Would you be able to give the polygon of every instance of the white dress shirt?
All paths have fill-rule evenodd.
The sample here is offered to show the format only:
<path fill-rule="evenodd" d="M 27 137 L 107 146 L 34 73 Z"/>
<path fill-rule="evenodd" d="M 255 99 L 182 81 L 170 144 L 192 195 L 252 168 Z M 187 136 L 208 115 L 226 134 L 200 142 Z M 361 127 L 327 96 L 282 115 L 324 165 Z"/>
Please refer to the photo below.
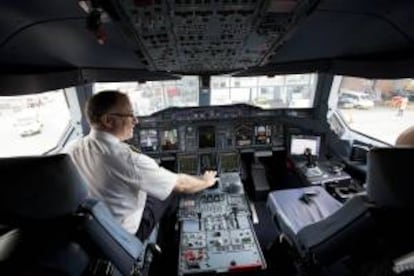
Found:
<path fill-rule="evenodd" d="M 126 230 L 131 233 L 136 233 L 139 227 L 145 205 L 147 193 L 161 200 L 167 198 L 172 191 L 177 180 L 177 174 L 169 171 L 161 167 L 151 158 L 143 154 L 132 151 L 128 145 L 109 133 L 95 130 L 91 130 L 90 134 L 75 143 L 68 148 L 68 152 L 88 184 L 89 192 L 92 197 L 103 200 L 107 205 L 113 214 L 121 223 Z"/>

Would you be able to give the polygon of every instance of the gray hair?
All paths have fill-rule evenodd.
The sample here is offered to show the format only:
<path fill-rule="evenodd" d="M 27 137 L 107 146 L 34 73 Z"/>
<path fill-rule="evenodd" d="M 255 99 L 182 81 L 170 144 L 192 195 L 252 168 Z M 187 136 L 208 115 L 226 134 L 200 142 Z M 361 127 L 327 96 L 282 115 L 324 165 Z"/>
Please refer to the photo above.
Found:
<path fill-rule="evenodd" d="M 110 111 L 110 109 L 117 105 L 118 102 L 128 96 L 118 91 L 114 90 L 104 90 L 94 95 L 87 101 L 85 111 L 86 116 L 89 123 L 93 125 L 99 124 L 101 116 L 105 114 Z"/>

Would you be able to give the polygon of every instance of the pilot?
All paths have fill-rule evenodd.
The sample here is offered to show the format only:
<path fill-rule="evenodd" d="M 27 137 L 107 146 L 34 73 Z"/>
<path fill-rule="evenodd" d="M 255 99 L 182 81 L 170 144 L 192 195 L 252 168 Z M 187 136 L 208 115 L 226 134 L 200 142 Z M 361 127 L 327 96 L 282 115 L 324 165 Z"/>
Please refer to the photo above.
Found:
<path fill-rule="evenodd" d="M 126 95 L 118 91 L 103 91 L 91 97 L 87 103 L 85 113 L 91 128 L 90 133 L 69 147 L 68 151 L 75 164 L 87 181 L 90 195 L 104 201 L 108 206 L 112 213 L 121 223 L 128 232 L 133 233 L 142 241 L 146 240 L 168 207 L 172 200 L 174 192 L 183 193 L 195 193 L 214 185 L 216 178 L 216 171 L 206 171 L 200 179 L 186 174 L 177 174 L 161 167 L 150 157 L 131 149 L 129 145 L 123 142 L 133 137 L 133 130 L 138 121 L 134 115 L 130 100 Z"/>
<path fill-rule="evenodd" d="M 396 146 L 414 146 L 414 126 L 411 126 L 403 131 L 397 138 L 396 141 Z"/>

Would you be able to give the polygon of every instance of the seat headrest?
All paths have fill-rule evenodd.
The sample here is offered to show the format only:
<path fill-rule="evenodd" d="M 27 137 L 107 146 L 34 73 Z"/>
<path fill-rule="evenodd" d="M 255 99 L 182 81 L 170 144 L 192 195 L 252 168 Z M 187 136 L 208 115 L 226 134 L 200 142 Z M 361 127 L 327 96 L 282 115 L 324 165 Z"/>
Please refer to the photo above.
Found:
<path fill-rule="evenodd" d="M 63 154 L 58 155 L 30 157 L 0 158 L 0 175 L 2 179 L 0 187 L 0 218 L 35 219 L 48 219 L 66 215 L 74 212 L 78 207 L 87 197 L 87 189 L 85 184 L 78 172 L 69 155 Z"/>
<path fill-rule="evenodd" d="M 414 177 L 414 148 L 402 147 L 398 147 L 396 148 L 373 148 L 368 154 L 367 190 L 368 196 L 377 206 L 393 208 L 414 207 Z"/>

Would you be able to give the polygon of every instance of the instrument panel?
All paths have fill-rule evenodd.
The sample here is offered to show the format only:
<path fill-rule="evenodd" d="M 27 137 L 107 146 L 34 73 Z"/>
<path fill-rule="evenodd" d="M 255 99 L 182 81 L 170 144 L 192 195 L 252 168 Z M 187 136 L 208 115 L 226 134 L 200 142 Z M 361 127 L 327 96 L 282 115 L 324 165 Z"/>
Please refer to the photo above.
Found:
<path fill-rule="evenodd" d="M 259 108 L 241 104 L 230 106 L 215 106 L 192 108 L 172 108 L 164 110 L 149 116 L 139 118 L 140 124 L 134 129 L 134 136 L 129 142 L 140 148 L 142 152 L 154 157 L 162 158 L 174 154 L 191 154 L 195 152 L 201 152 L 253 151 L 264 149 L 285 148 L 285 125 L 279 121 L 275 121 L 275 118 L 282 117 L 283 113 L 279 110 L 263 110 Z"/>

